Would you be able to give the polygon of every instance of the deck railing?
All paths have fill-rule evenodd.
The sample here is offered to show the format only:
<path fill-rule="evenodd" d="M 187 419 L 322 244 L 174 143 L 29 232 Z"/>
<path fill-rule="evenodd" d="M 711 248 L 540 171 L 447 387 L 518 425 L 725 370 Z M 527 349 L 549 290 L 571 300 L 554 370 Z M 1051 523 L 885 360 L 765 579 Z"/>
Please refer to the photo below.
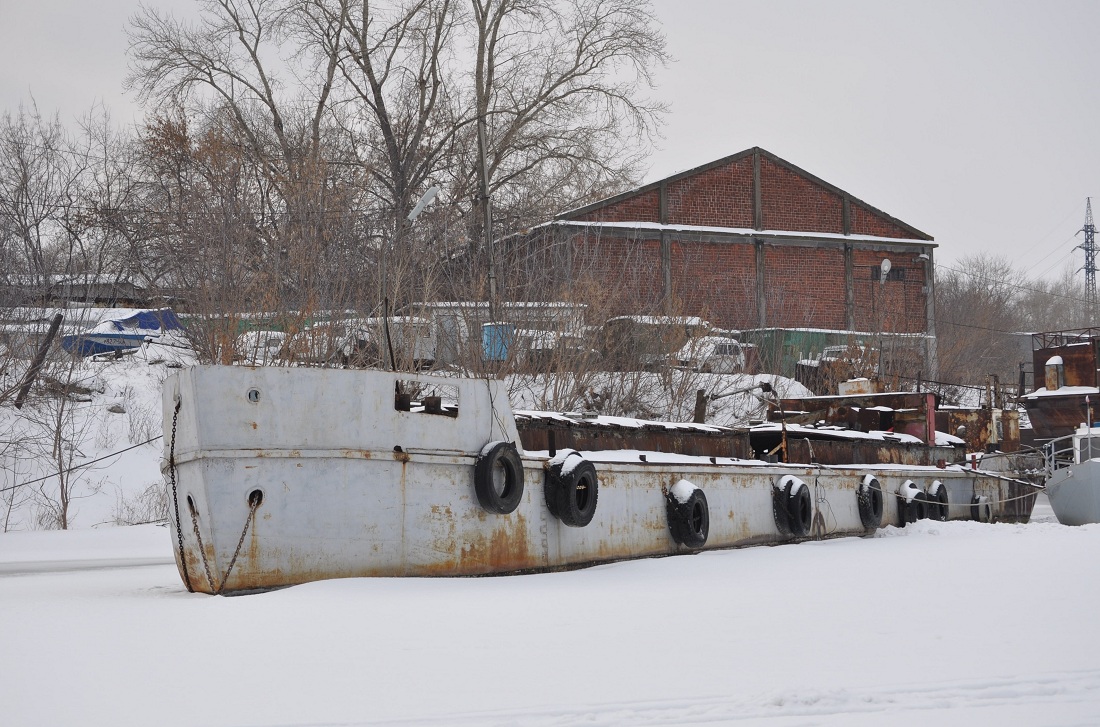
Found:
<path fill-rule="evenodd" d="M 1071 434 L 1051 440 L 1043 445 L 1044 464 L 1048 475 L 1059 469 L 1075 464 L 1073 443 L 1074 435 Z M 1091 437 L 1089 437 L 1087 447 L 1091 459 Z"/>
<path fill-rule="evenodd" d="M 1037 333 L 1032 334 L 1033 342 L 1033 350 L 1052 348 L 1088 341 L 1094 338 L 1100 338 L 1100 328 L 1094 327 Z"/>

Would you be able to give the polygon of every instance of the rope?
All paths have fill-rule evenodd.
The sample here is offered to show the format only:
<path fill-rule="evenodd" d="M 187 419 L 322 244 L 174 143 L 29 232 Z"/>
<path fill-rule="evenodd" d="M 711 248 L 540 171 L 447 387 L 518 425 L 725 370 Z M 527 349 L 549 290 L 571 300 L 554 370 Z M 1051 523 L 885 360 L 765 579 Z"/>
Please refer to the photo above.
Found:
<path fill-rule="evenodd" d="M 502 438 L 506 434 L 507 430 L 504 421 L 499 414 L 493 396 L 492 384 L 489 378 L 485 378 L 490 405 L 491 414 L 490 423 L 489 441 L 493 441 L 493 433 L 492 429 L 494 423 L 500 428 Z"/>
<path fill-rule="evenodd" d="M 1032 487 L 1037 487 L 1036 491 L 1012 498 L 998 499 L 995 501 L 991 500 L 986 504 L 993 505 L 997 505 L 1026 499 L 1032 497 L 1036 497 L 1039 493 L 1040 487 L 1029 483 L 1024 483 L 1020 481 L 1008 479 L 1008 481 L 1026 485 Z M 867 490 L 876 490 L 885 495 L 892 495 L 900 499 L 906 499 L 900 493 L 887 491 L 879 487 L 868 487 Z M 979 503 L 947 503 L 953 505 L 968 507 Z M 939 504 L 935 501 L 930 501 L 934 504 Z"/>

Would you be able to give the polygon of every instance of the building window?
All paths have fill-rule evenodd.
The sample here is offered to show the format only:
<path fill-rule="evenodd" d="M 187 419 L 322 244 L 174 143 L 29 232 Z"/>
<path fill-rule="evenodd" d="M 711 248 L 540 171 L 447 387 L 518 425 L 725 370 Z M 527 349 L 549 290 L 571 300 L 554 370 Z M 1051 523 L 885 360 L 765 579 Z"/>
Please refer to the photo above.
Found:
<path fill-rule="evenodd" d="M 889 270 L 886 277 L 886 281 L 904 281 L 906 278 L 906 268 L 894 267 Z M 872 281 L 879 281 L 881 278 L 881 272 L 880 268 L 876 266 L 871 268 L 871 277 Z"/>

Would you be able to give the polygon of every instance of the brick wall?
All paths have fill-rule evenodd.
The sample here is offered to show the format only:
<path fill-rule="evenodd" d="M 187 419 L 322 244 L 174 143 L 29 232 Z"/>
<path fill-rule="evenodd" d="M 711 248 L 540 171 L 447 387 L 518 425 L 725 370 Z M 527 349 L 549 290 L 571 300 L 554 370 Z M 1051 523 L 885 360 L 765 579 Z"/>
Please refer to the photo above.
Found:
<path fill-rule="evenodd" d="M 926 284 L 923 261 L 917 258 L 917 253 L 909 253 L 862 250 L 853 250 L 853 280 L 855 319 L 856 328 L 860 330 L 902 333 L 919 333 L 925 331 L 926 295 L 922 290 Z M 883 258 L 890 258 L 893 270 L 904 270 L 904 280 L 887 280 L 883 283 L 873 277 Z"/>
<path fill-rule="evenodd" d="M 753 244 L 733 244 L 686 242 L 673 240 L 670 247 L 673 294 L 684 313 L 702 316 L 718 327 L 737 329 L 757 326 L 755 250 Z"/>
<path fill-rule="evenodd" d="M 808 232 L 843 233 L 843 197 L 799 175 L 764 157 L 761 161 L 761 180 L 763 229 Z"/>
<path fill-rule="evenodd" d="M 664 284 L 660 241 L 597 233 L 588 230 L 572 232 L 573 279 L 608 304 L 610 314 L 669 312 L 703 316 L 718 327 L 739 329 L 758 326 L 755 245 L 750 242 L 710 242 L 670 239 L 671 303 L 663 299 Z M 766 326 L 847 329 L 844 252 L 842 247 L 769 243 L 764 245 Z M 853 321 L 856 330 L 901 333 L 924 333 L 926 322 L 925 267 L 917 252 L 853 249 Z M 890 258 L 895 277 L 900 270 L 904 278 L 880 282 L 877 277 L 882 258 Z"/>
<path fill-rule="evenodd" d="M 707 317 L 715 325 L 728 328 L 755 327 L 758 323 L 755 252 L 752 242 L 707 242 L 673 239 L 670 247 L 671 311 Z M 775 244 L 765 245 L 765 301 L 767 326 L 847 329 L 844 250 L 834 245 L 811 246 Z M 586 279 L 616 301 L 617 313 L 655 312 L 665 303 L 660 242 L 622 231 L 590 228 L 573 233 L 574 280 Z M 926 320 L 924 267 L 916 252 L 862 250 L 857 242 L 853 255 L 854 328 L 905 333 L 924 332 Z M 668 224 L 740 228 L 753 228 L 753 154 L 745 153 L 714 167 L 665 182 Z M 844 194 L 795 171 L 761 151 L 760 176 L 762 227 L 768 230 L 843 234 Z M 661 208 L 658 186 L 573 218 L 609 222 L 658 222 Z M 849 225 L 851 234 L 918 240 L 922 237 L 859 202 L 849 199 Z M 871 278 L 883 257 L 890 257 L 895 269 L 905 269 L 905 280 L 888 280 L 884 285 Z"/>
<path fill-rule="evenodd" d="M 662 302 L 662 268 L 660 242 L 655 240 L 640 240 L 581 232 L 574 235 L 573 279 L 579 286 L 607 306 L 607 316 L 658 312 L 656 307 Z"/>
<path fill-rule="evenodd" d="M 670 224 L 726 227 L 751 229 L 753 225 L 752 157 L 749 156 L 707 171 L 668 183 L 667 191 L 668 217 Z"/>
<path fill-rule="evenodd" d="M 839 329 L 847 329 L 844 256 L 843 250 L 837 247 L 819 248 L 795 246 L 764 245 L 765 261 L 766 319 L 768 327 L 809 327 Z"/>
<path fill-rule="evenodd" d="M 593 211 L 575 218 L 579 220 L 607 222 L 637 221 L 659 223 L 659 194 L 657 190 L 651 190 L 626 199 L 620 202 Z"/>
<path fill-rule="evenodd" d="M 753 228 L 753 189 L 752 156 L 747 155 L 724 164 L 666 183 L 668 224 L 743 228 Z M 842 195 L 762 155 L 761 162 L 762 224 L 764 229 L 805 232 L 843 233 L 843 199 Z M 659 222 L 659 189 L 651 189 L 574 218 L 588 221 L 619 222 L 635 221 Z M 849 201 L 850 233 L 905 239 L 920 239 L 917 235 L 857 201 Z"/>
<path fill-rule="evenodd" d="M 858 234 L 897 238 L 914 238 L 914 235 L 896 224 L 858 204 L 853 201 L 850 205 L 850 234 Z"/>

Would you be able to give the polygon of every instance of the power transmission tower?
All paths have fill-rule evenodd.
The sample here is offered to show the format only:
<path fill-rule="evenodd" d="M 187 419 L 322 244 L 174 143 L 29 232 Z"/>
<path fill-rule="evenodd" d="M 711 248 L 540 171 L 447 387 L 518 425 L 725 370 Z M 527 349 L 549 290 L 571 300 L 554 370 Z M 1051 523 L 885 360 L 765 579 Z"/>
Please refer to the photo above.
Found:
<path fill-rule="evenodd" d="M 1084 242 L 1077 247 L 1085 252 L 1085 263 L 1082 269 L 1085 273 L 1086 285 L 1086 299 L 1090 321 L 1096 312 L 1097 296 L 1096 274 L 1097 270 L 1096 263 L 1095 227 L 1091 209 L 1091 198 L 1087 198 L 1086 217 L 1085 226 L 1077 233 L 1084 232 L 1085 236 Z"/>

